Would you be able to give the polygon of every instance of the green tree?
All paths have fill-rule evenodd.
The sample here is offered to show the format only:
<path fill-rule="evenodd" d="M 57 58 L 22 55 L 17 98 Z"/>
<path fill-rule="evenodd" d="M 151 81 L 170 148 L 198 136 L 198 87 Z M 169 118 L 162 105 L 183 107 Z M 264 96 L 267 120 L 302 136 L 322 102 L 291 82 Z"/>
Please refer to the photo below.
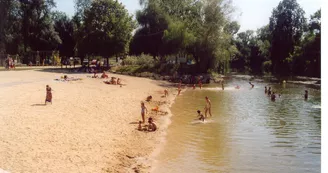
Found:
<path fill-rule="evenodd" d="M 74 56 L 74 49 L 75 45 L 74 36 L 74 25 L 73 23 L 65 13 L 56 11 L 56 12 L 53 13 L 53 18 L 55 31 L 59 33 L 60 38 L 62 41 L 62 42 L 58 47 L 59 52 L 61 56 L 70 57 L 70 56 Z"/>
<path fill-rule="evenodd" d="M 108 64 L 108 58 L 112 56 L 128 52 L 128 46 L 132 36 L 132 32 L 135 27 L 134 21 L 122 4 L 117 1 L 111 0 L 100 0 L 96 1 L 93 1 L 90 9 L 85 10 L 84 27 L 86 35 L 84 37 L 82 42 L 85 53 L 92 55 L 96 55 L 100 56 L 107 57 L 107 66 Z"/>
<path fill-rule="evenodd" d="M 290 64 L 291 60 L 290 59 L 290 55 L 294 52 L 295 46 L 300 45 L 302 35 L 305 28 L 306 21 L 304 17 L 304 11 L 299 5 L 296 0 L 282 0 L 279 4 L 273 11 L 270 20 L 270 31 L 272 36 L 271 45 L 271 57 L 273 69 L 273 73 L 279 75 L 289 75 L 291 71 Z"/>

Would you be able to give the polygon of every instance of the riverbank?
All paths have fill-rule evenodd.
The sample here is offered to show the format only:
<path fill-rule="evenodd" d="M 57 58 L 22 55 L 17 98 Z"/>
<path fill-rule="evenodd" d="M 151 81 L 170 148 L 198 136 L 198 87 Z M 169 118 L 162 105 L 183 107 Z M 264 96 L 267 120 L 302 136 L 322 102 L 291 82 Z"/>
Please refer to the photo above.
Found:
<path fill-rule="evenodd" d="M 156 149 L 164 138 L 170 115 L 169 107 L 173 102 L 177 91 L 170 83 L 163 81 L 156 81 L 148 79 L 114 74 L 109 74 L 110 77 L 114 76 L 122 79 L 123 87 L 112 85 L 105 85 L 101 79 L 86 78 L 87 74 L 68 74 L 69 77 L 83 78 L 79 81 L 65 82 L 55 81 L 54 79 L 64 75 L 63 73 L 32 70 L 24 71 L 10 71 L 0 72 L 1 83 L 0 100 L 2 107 L 0 114 L 0 168 L 9 172 L 94 172 L 146 172 L 150 169 L 152 157 L 156 154 Z M 141 118 L 140 111 L 140 102 L 145 100 L 148 95 L 153 95 L 153 101 L 145 103 L 150 113 L 145 118 L 152 116 L 159 129 L 154 132 L 145 132 L 137 131 L 138 122 Z M 53 88 L 53 104 L 44 106 L 45 87 L 48 83 Z M 169 89 L 169 98 L 162 97 L 165 88 Z M 158 113 L 150 110 L 156 106 L 160 106 Z"/>

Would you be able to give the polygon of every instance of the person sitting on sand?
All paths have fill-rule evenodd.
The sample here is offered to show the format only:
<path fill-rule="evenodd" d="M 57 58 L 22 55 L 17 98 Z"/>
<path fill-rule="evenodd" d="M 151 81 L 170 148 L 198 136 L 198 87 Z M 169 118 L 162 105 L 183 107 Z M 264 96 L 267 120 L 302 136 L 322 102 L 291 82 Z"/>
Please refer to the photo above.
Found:
<path fill-rule="evenodd" d="M 143 130 L 141 125 L 142 123 L 142 121 L 139 121 L 138 130 L 141 131 Z"/>
<path fill-rule="evenodd" d="M 121 85 L 121 81 L 120 78 L 118 78 L 116 83 L 118 84 L 116 85 Z"/>
<path fill-rule="evenodd" d="M 250 81 L 249 83 L 251 86 L 251 88 L 254 88 L 254 83 L 253 85 Z"/>
<path fill-rule="evenodd" d="M 147 97 L 146 100 L 148 102 L 152 100 L 152 96 L 151 95 Z"/>
<path fill-rule="evenodd" d="M 148 126 L 148 131 L 152 132 L 155 131 L 156 131 L 157 127 L 153 121 L 154 120 L 150 117 L 148 120 L 149 125 Z"/>
<path fill-rule="evenodd" d="M 275 101 L 276 99 L 276 97 L 275 92 L 272 92 L 271 97 L 271 101 Z"/>
<path fill-rule="evenodd" d="M 307 100 L 308 98 L 308 90 L 305 90 L 304 99 Z"/>
<path fill-rule="evenodd" d="M 48 101 L 49 102 L 52 104 L 52 91 L 51 93 L 52 89 L 48 86 L 50 85 L 46 85 L 46 94 L 45 105 Z"/>
<path fill-rule="evenodd" d="M 69 80 L 68 79 L 67 75 L 64 75 L 63 79 L 65 80 Z"/>
<path fill-rule="evenodd" d="M 164 91 L 164 96 L 167 97 L 168 95 L 168 90 L 166 88 Z"/>
<path fill-rule="evenodd" d="M 142 118 L 142 122 L 145 123 L 145 115 L 148 111 L 143 101 L 141 104 L 141 112 Z"/>
<path fill-rule="evenodd" d="M 101 76 L 101 78 L 108 78 L 108 76 L 105 72 L 104 70 Z"/>
<path fill-rule="evenodd" d="M 205 118 L 201 111 L 199 110 L 197 110 L 198 116 L 196 117 L 200 117 L 198 119 L 203 121 L 204 123 Z"/>
<path fill-rule="evenodd" d="M 94 72 L 94 76 L 93 74 L 92 78 L 98 78 L 98 76 L 95 70 Z"/>

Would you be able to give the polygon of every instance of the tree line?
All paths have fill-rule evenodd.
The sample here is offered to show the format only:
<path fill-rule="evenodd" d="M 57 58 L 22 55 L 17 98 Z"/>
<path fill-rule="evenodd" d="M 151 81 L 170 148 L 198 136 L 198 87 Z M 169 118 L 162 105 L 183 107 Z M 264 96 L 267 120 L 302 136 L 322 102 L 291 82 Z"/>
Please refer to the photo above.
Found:
<path fill-rule="evenodd" d="M 155 61 L 165 63 L 167 56 L 184 57 L 195 62 L 193 66 L 194 71 L 201 73 L 213 72 L 224 73 L 232 71 L 255 74 L 271 73 L 275 75 L 289 75 L 320 76 L 321 42 L 321 13 L 320 9 L 308 19 L 304 18 L 305 13 L 296 0 L 282 0 L 277 7 L 273 9 L 269 24 L 254 31 L 250 30 L 239 32 L 240 25 L 235 21 L 231 20 L 234 10 L 230 0 L 140 0 L 141 10 L 137 11 L 135 19 L 128 12 L 122 4 L 115 0 L 75 0 L 75 14 L 70 18 L 64 12 L 53 11 L 55 4 L 53 0 L 0 0 L 0 18 L 5 20 L 0 20 L 0 54 L 16 54 L 25 55 L 23 60 L 26 64 L 29 59 L 28 52 L 40 50 L 58 50 L 61 57 L 77 56 L 83 58 L 87 56 L 101 56 L 105 58 L 132 55 L 150 54 Z"/>

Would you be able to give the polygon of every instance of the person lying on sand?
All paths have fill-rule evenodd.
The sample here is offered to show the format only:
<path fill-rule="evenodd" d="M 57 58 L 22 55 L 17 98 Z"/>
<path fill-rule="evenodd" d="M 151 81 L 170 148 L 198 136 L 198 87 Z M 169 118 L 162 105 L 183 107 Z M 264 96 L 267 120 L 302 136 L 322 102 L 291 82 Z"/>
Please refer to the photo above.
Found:
<path fill-rule="evenodd" d="M 198 120 L 202 120 L 204 123 L 205 118 L 201 111 L 199 110 L 197 110 L 198 116 L 196 117 L 199 117 Z"/>
<path fill-rule="evenodd" d="M 154 123 L 152 118 L 150 117 L 148 120 L 149 125 L 148 126 L 148 131 L 152 132 L 155 131 L 156 131 L 157 127 L 155 123 Z"/>
<path fill-rule="evenodd" d="M 101 76 L 101 78 L 108 78 L 108 76 L 105 72 L 104 70 Z"/>
<path fill-rule="evenodd" d="M 147 97 L 146 101 L 148 102 L 152 100 L 152 96 L 151 95 Z"/>

